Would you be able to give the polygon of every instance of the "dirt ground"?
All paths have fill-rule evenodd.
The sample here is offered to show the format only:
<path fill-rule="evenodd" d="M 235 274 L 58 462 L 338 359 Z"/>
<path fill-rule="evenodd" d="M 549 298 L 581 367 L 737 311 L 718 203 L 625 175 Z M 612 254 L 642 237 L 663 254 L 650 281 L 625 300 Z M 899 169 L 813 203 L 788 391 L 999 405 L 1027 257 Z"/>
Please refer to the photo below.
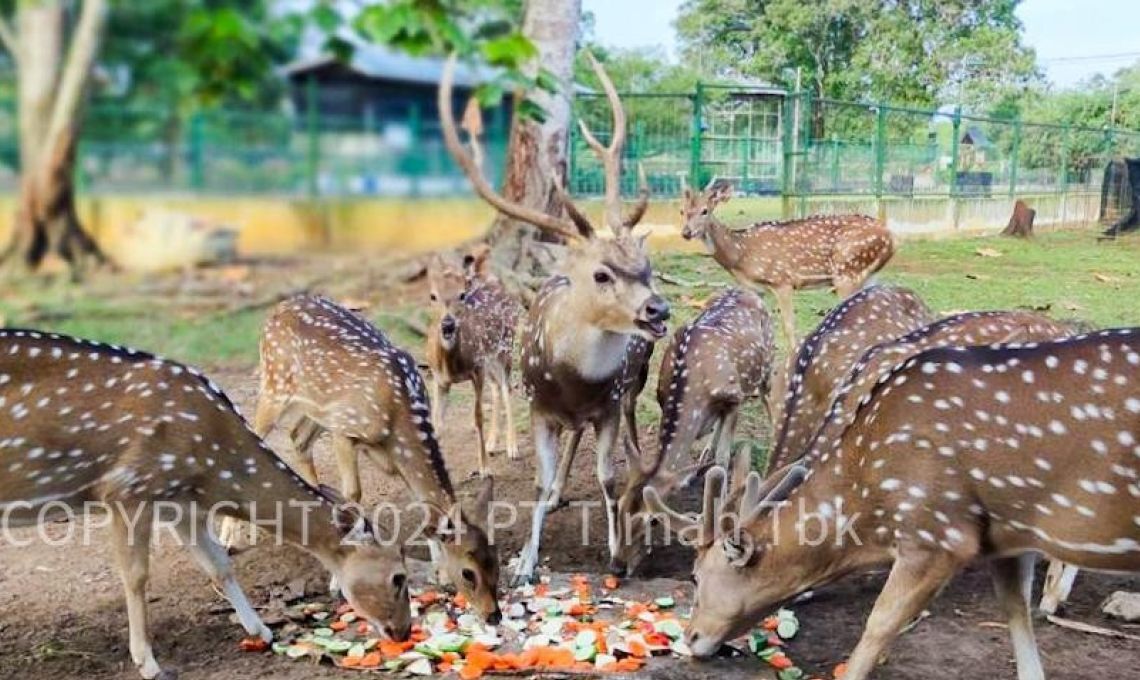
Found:
<path fill-rule="evenodd" d="M 36 544 L 22 549 L 0 542 L 0 678 L 138 678 L 129 660 L 123 592 L 106 549 L 96 540 L 93 546 Z M 166 667 L 179 670 L 181 678 L 211 680 L 235 677 L 286 679 L 345 677 L 350 672 L 237 650 L 242 633 L 191 558 L 166 535 L 154 552 L 151 571 L 149 612 L 157 659 Z M 892 647 L 889 660 L 876 676 L 884 680 L 919 678 L 1016 678 L 1012 652 L 984 570 L 977 567 L 959 576 L 933 605 L 930 614 Z M 804 627 L 789 647 L 789 655 L 811 676 L 825 677 L 852 649 L 885 575 L 873 574 L 846 580 L 817 593 L 813 600 L 794 606 Z M 1085 635 L 1040 623 L 1037 631 L 1046 668 L 1053 680 L 1133 676 L 1140 665 L 1140 642 Z M 549 568 L 561 572 L 604 573 L 606 561 L 604 514 L 594 510 L 585 522 L 580 511 L 565 508 L 549 517 L 541 550 Z M 304 577 L 308 593 L 323 593 L 327 577 L 315 560 L 296 548 L 260 546 L 236 556 L 238 575 L 255 604 L 267 601 L 271 587 Z M 443 451 L 461 494 L 476 466 L 469 386 L 454 388 L 451 412 L 442 427 Z M 499 454 L 493 460 L 497 500 L 528 501 L 535 498 L 533 454 L 522 399 L 515 402 L 523 460 L 509 461 Z M 1140 628 L 1106 621 L 1098 606 L 1114 589 L 1140 590 L 1140 578 L 1081 574 L 1065 616 L 1139 635 Z M 743 657 L 702 663 L 655 660 L 640 676 L 648 678 L 736 678 L 769 677 L 761 661 Z M 654 579 L 629 585 L 646 593 L 680 591 L 682 609 L 686 604 L 691 554 L 680 548 L 656 551 L 644 577 Z M 252 413 L 257 390 L 253 366 L 205 367 L 245 413 Z M 599 491 L 593 473 L 593 445 L 588 435 L 576 461 L 567 494 L 569 500 L 597 500 Z M 407 499 L 404 487 L 366 464 L 362 468 L 367 501 Z M 495 535 L 504 564 L 523 545 L 529 512 L 522 510 L 520 523 Z M 740 437 L 763 438 L 768 426 L 756 417 L 747 417 Z M 317 462 L 324 479 L 334 479 L 331 463 L 322 443 Z M 654 441 L 653 423 L 642 421 L 642 441 Z M 618 458 L 618 475 L 624 477 L 624 461 Z M 51 528 L 64 536 L 66 525 Z M 650 390 L 641 398 L 651 404 Z"/>

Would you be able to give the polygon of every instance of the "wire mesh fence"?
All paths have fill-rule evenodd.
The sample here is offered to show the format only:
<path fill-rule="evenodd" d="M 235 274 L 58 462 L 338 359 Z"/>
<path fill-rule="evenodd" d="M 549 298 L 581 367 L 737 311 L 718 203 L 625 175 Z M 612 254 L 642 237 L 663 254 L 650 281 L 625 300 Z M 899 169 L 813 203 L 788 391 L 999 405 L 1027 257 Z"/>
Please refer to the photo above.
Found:
<path fill-rule="evenodd" d="M 993 196 L 1099 190 L 1107 164 L 1116 158 L 1140 156 L 1140 132 L 1102 127 L 1051 124 L 968 115 L 954 109 L 923 110 L 882 104 L 824 99 L 764 86 L 698 85 L 694 91 L 669 94 L 623 93 L 622 98 L 628 119 L 621 183 L 624 195 L 637 193 L 637 166 L 644 167 L 654 197 L 676 197 L 684 187 L 702 187 L 715 178 L 732 180 L 738 192 L 749 195 Z M 266 193 L 302 197 L 371 196 L 433 197 L 468 194 L 468 184 L 444 148 L 434 111 L 414 112 L 398 120 L 331 116 L 310 106 L 295 112 L 219 110 L 183 111 L 99 101 L 90 106 L 79 148 L 77 182 L 85 192 L 180 192 L 218 194 Z M 571 194 L 597 196 L 605 189 L 602 166 L 575 125 L 569 135 L 567 182 Z M 0 190 L 14 190 L 18 179 L 19 145 L 14 101 L 0 99 Z M 501 179 L 508 141 L 509 115 L 500 107 L 485 121 L 485 172 L 496 182 Z M 573 111 L 605 145 L 612 138 L 612 115 L 604 95 L 580 92 L 573 101 Z"/>

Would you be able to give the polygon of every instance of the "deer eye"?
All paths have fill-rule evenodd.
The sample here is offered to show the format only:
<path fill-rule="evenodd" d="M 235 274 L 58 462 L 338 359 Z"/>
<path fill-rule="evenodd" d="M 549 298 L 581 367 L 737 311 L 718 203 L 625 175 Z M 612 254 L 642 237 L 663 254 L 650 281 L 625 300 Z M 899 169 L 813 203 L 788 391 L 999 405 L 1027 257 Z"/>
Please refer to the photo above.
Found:
<path fill-rule="evenodd" d="M 406 575 L 401 573 L 397 573 L 392 576 L 392 585 L 394 589 L 398 591 L 402 591 L 406 584 Z"/>
<path fill-rule="evenodd" d="M 464 568 L 461 573 L 464 580 L 471 584 L 475 585 L 477 581 L 474 571 L 468 568 Z"/>
<path fill-rule="evenodd" d="M 465 301 L 467 296 L 466 292 L 462 292 L 458 294 L 458 299 L 461 303 Z"/>
<path fill-rule="evenodd" d="M 599 284 L 606 284 L 612 282 L 613 279 L 609 273 L 603 270 L 599 270 L 594 273 L 593 277 L 595 282 Z"/>
<path fill-rule="evenodd" d="M 701 213 L 699 213 L 703 216 L 707 216 L 709 213 L 708 207 L 704 207 L 706 208 L 702 208 Z"/>
<path fill-rule="evenodd" d="M 438 297 L 436 293 L 432 292 L 429 296 L 431 301 L 434 302 L 438 300 Z"/>

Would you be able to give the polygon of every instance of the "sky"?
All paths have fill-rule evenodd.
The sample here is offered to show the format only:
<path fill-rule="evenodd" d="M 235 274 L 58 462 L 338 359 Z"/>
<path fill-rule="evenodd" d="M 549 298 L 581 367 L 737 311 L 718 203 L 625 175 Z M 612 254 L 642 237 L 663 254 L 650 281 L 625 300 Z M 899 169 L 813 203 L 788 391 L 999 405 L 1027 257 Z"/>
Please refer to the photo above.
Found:
<path fill-rule="evenodd" d="M 1140 0 L 1026 0 L 1017 11 L 1024 24 L 1026 43 L 1036 49 L 1040 65 L 1048 78 L 1059 88 L 1067 88 L 1098 72 L 1109 73 L 1140 60 L 1140 42 L 1136 28 L 1140 23 Z M 583 0 L 583 9 L 594 12 L 596 37 L 602 44 L 619 47 L 660 46 L 675 55 L 675 34 L 672 23 L 683 0 Z M 1103 57 L 1121 54 L 1129 55 L 1120 57 Z"/>

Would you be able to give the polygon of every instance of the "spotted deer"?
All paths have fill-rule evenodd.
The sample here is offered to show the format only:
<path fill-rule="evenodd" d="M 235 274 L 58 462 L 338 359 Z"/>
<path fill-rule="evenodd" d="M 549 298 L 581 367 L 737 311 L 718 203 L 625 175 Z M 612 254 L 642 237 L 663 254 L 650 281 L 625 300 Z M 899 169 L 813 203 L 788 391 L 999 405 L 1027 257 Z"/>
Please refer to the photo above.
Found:
<path fill-rule="evenodd" d="M 555 183 L 567 217 L 556 216 L 509 201 L 496 192 L 481 173 L 476 159 L 481 156 L 477 136 L 468 135 L 474 153 L 469 153 L 461 142 L 453 118 L 451 88 L 454 57 L 445 68 L 438 94 L 441 127 L 446 145 L 480 197 L 503 214 L 570 241 L 566 253 L 557 264 L 558 273 L 543 284 L 530 309 L 520 336 L 522 380 L 528 399 L 538 464 L 539 497 L 532 518 L 530 539 L 521 554 L 515 576 L 516 581 L 533 578 L 537 566 L 540 538 L 545 516 L 560 495 L 559 439 L 564 430 L 570 430 L 569 443 L 561 458 L 568 466 L 585 426 L 592 426 L 597 436 L 596 469 L 607 512 L 610 556 L 617 554 L 616 485 L 611 456 L 619 433 L 623 399 L 642 368 L 628 360 L 631 342 L 639 337 L 652 342 L 664 336 L 670 307 L 654 289 L 644 238 L 633 237 L 631 230 L 643 214 L 648 195 L 644 183 L 640 202 L 624 216 L 620 193 L 620 161 L 626 133 L 625 116 L 617 91 L 602 67 L 587 52 L 587 57 L 602 83 L 613 113 L 613 135 L 604 147 L 582 122 L 582 136 L 601 160 L 605 176 L 604 222 L 614 231 L 614 239 L 600 238 L 591 221 Z"/>
<path fill-rule="evenodd" d="M 497 447 L 501 410 L 506 419 L 505 436 L 507 457 L 513 460 L 519 457 L 511 404 L 510 376 L 513 344 L 520 306 L 497 281 L 480 275 L 489 250 L 484 250 L 469 256 L 462 269 L 448 263 L 441 257 L 435 257 L 428 269 L 428 280 L 434 312 L 426 343 L 426 357 L 432 379 L 432 423 L 443 423 L 449 389 L 454 383 L 471 381 L 474 391 L 474 418 L 479 441 L 479 474 L 486 477 L 489 473 L 488 453 Z M 490 385 L 491 417 L 490 434 L 484 434 L 483 391 L 486 384 Z"/>
<path fill-rule="evenodd" d="M 750 476 L 735 515 L 715 509 L 724 471 L 708 474 L 704 513 L 699 520 L 670 511 L 649 488 L 647 502 L 700 534 L 694 573 L 698 585 L 687 639 L 696 657 L 713 655 L 723 641 L 746 631 L 773 606 L 797 594 L 856 571 L 891 564 L 890 573 L 849 662 L 845 679 L 863 680 L 904 625 L 919 613 L 958 570 L 979 558 L 988 562 L 998 598 L 1007 618 L 1021 680 L 1044 678 L 1028 608 L 1036 553 L 1082 568 L 1120 572 L 1140 572 L 1140 329 L 1112 329 L 1050 342 L 928 349 L 910 357 L 884 374 L 859 401 L 854 414 L 840 414 L 819 431 L 802 463 L 783 467 L 763 482 Z M 825 540 L 804 540 L 807 523 L 825 527 Z"/>
<path fill-rule="evenodd" d="M 784 338 L 788 348 L 796 347 L 796 338 L 793 295 L 796 290 L 812 287 L 833 286 L 841 300 L 859 289 L 868 277 L 883 267 L 894 256 L 893 236 L 882 222 L 863 215 L 816 215 L 797 220 L 760 222 L 740 231 L 731 229 L 713 215 L 714 210 L 732 197 L 733 187 L 726 181 L 713 181 L 702 194 L 685 189 L 681 211 L 683 221 L 682 236 L 686 239 L 699 239 L 704 243 L 714 259 L 743 285 L 766 287 L 773 292 L 782 321 Z"/>
<path fill-rule="evenodd" d="M 361 316 L 320 296 L 300 295 L 281 302 L 267 320 L 260 340 L 260 391 L 253 427 L 263 437 L 276 425 L 293 422 L 289 456 L 303 477 L 313 483 L 318 477 L 313 462 L 313 442 L 321 432 L 329 433 L 344 495 L 355 503 L 362 499 L 357 453 L 362 453 L 388 473 L 400 477 L 429 514 L 426 530 L 431 536 L 430 545 L 444 575 L 465 595 L 475 610 L 495 624 L 500 618 L 497 590 L 499 573 L 497 556 L 482 525 L 491 499 L 493 479 L 484 477 L 473 514 L 464 510 L 457 498 L 431 421 L 425 385 L 411 356 L 394 345 L 379 329 Z"/>
<path fill-rule="evenodd" d="M 609 567 L 617 574 L 633 573 L 651 549 L 644 516 L 643 490 L 650 485 L 664 498 L 685 484 L 700 468 L 709 466 L 707 459 L 711 454 L 719 465 L 727 464 L 741 405 L 749 399 L 767 400 L 774 353 L 772 320 L 761 298 L 750 290 L 730 289 L 710 300 L 696 318 L 676 330 L 662 360 L 657 385 L 657 400 L 663 412 L 659 430 L 659 453 L 653 458 L 629 451 L 630 471 L 618 505 L 619 553 Z M 709 446 L 695 465 L 689 453 L 695 441 L 712 433 Z"/>
<path fill-rule="evenodd" d="M 823 423 L 837 392 L 864 352 L 876 344 L 891 341 L 930 322 L 935 315 L 914 291 L 904 287 L 885 285 L 873 285 L 862 289 L 845 299 L 828 313 L 814 331 L 804 339 L 790 361 L 783 405 L 777 415 L 772 448 L 767 459 L 767 470 L 773 470 L 801 457 L 816 431 Z"/>
<path fill-rule="evenodd" d="M 104 519 L 126 594 L 131 657 L 144 679 L 166 675 L 155 659 L 148 630 L 146 592 L 151 536 L 163 528 L 172 529 L 233 607 L 245 631 L 269 642 L 273 636 L 243 593 L 228 556 L 210 531 L 214 516 L 235 517 L 276 529 L 276 537 L 309 550 L 343 585 L 343 592 L 358 613 L 391 638 L 407 639 L 410 629 L 407 572 L 398 546 L 392 546 L 368 520 L 323 489 L 312 486 L 272 452 L 248 426 L 222 391 L 194 369 L 132 349 L 30 330 L 5 329 L 0 331 L 0 498 L 6 528 L 34 526 L 64 518 Z"/>

